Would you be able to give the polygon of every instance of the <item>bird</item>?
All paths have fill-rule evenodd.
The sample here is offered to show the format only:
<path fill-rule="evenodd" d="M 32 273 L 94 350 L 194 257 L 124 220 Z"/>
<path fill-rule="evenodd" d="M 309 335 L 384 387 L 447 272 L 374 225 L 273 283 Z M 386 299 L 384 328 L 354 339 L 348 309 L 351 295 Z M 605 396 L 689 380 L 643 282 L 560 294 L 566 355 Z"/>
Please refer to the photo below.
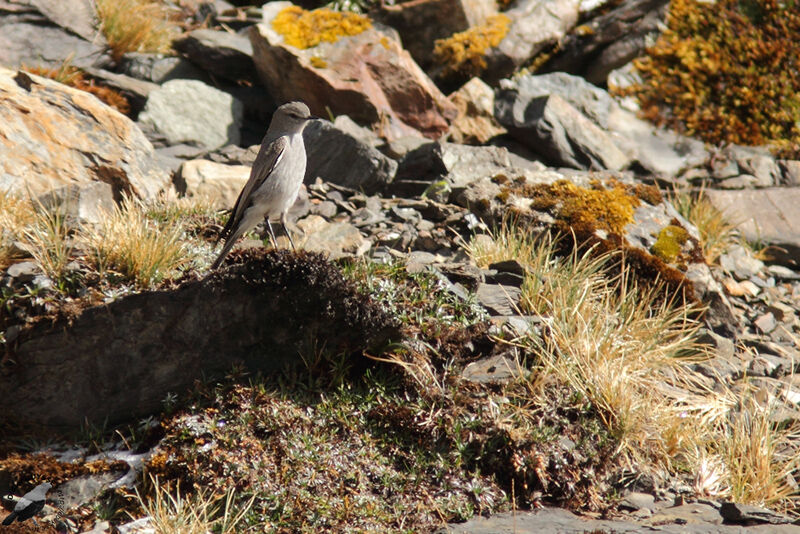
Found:
<path fill-rule="evenodd" d="M 275 112 L 267 132 L 262 142 L 248 180 L 238 197 L 229 220 L 219 235 L 217 243 L 224 239 L 225 243 L 220 254 L 211 266 L 212 270 L 219 267 L 237 240 L 245 233 L 253 228 L 265 218 L 274 247 L 277 243 L 270 220 L 278 217 L 294 250 L 295 245 L 286 227 L 285 217 L 287 212 L 296 200 L 305 174 L 307 159 L 302 133 L 310 120 L 314 119 L 305 103 L 295 101 L 281 105 Z"/>
<path fill-rule="evenodd" d="M 15 520 L 22 522 L 38 514 L 44 507 L 47 493 L 52 486 L 50 483 L 45 482 L 37 486 L 18 500 L 12 512 L 3 520 L 2 524 L 6 526 L 12 524 Z"/>

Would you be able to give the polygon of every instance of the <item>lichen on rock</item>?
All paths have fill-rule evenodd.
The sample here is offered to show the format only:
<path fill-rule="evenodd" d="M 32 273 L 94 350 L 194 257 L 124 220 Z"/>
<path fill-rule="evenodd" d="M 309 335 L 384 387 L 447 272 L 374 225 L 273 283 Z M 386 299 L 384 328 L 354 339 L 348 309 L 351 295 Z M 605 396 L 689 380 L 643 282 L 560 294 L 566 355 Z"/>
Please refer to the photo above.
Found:
<path fill-rule="evenodd" d="M 372 27 L 371 21 L 368 17 L 354 13 L 337 12 L 327 8 L 321 8 L 309 11 L 297 6 L 288 6 L 279 12 L 272 22 L 272 26 L 275 31 L 284 37 L 286 43 L 297 48 L 304 49 L 311 48 L 323 42 L 334 43 L 343 37 L 357 35 Z"/>
<path fill-rule="evenodd" d="M 487 68 L 485 56 L 489 49 L 498 46 L 507 33 L 512 20 L 505 14 L 498 14 L 489 18 L 485 24 L 471 28 L 463 32 L 454 33 L 450 38 L 436 40 L 434 51 L 434 61 L 443 67 L 444 76 L 460 74 L 470 77 L 477 76 Z"/>
<path fill-rule="evenodd" d="M 677 225 L 669 225 L 660 230 L 655 243 L 651 246 L 651 252 L 664 261 L 668 263 L 672 263 L 677 259 L 681 252 L 682 247 L 688 240 L 690 236 L 687 230 Z"/>

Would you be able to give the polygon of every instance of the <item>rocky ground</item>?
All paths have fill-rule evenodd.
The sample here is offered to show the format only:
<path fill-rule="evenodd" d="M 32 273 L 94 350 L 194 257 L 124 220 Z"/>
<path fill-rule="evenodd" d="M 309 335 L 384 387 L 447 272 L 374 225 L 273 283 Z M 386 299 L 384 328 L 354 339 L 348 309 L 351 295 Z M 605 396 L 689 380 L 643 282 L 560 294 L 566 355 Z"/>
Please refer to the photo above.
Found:
<path fill-rule="evenodd" d="M 495 2 L 450 0 L 362 5 L 370 17 L 331 14 L 304 27 L 309 13 L 284 1 L 244 7 L 222 1 L 165 3 L 174 26 L 165 51 L 121 51 L 108 22 L 89 0 L 0 0 L 0 258 L 0 399 L 0 493 L 21 495 L 43 480 L 54 484 L 42 521 L 8 527 L 8 532 L 176 532 L 175 518 L 206 514 L 203 531 L 592 532 L 795 532 L 800 388 L 797 379 L 800 279 L 800 161 L 779 158 L 764 147 L 713 146 L 642 121 L 633 98 L 612 97 L 604 87 L 629 85 L 637 76 L 630 63 L 663 26 L 667 0 L 600 2 L 518 0 L 499 9 Z M 309 160 L 304 189 L 289 215 L 289 229 L 301 251 L 266 250 L 263 229 L 246 238 L 218 272 L 209 273 L 215 238 L 246 179 L 276 102 L 303 100 L 320 117 L 304 131 Z M 484 53 L 467 61 L 437 41 L 472 28 L 483 28 Z M 50 78 L 77 67 L 84 82 Z M 108 242 L 138 243 L 134 253 L 119 252 Z M 221 512 L 225 499 L 241 516 Z M 600 393 L 601 377 L 615 385 Z M 115 233 L 142 226 L 143 234 Z"/>

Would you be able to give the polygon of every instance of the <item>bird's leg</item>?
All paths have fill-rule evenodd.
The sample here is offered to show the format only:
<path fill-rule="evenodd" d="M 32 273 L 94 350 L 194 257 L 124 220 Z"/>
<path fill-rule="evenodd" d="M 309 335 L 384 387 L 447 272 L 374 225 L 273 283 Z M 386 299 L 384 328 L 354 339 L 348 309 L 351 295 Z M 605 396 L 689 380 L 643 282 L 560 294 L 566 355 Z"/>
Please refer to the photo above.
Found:
<path fill-rule="evenodd" d="M 290 232 L 286 223 L 286 214 L 285 212 L 281 214 L 280 220 L 283 227 L 284 231 L 290 242 L 293 251 L 296 251 L 296 248 L 291 236 Z"/>
<path fill-rule="evenodd" d="M 278 244 L 270 221 L 268 217 L 266 219 L 268 229 L 273 245 L 274 249 L 278 249 Z"/>

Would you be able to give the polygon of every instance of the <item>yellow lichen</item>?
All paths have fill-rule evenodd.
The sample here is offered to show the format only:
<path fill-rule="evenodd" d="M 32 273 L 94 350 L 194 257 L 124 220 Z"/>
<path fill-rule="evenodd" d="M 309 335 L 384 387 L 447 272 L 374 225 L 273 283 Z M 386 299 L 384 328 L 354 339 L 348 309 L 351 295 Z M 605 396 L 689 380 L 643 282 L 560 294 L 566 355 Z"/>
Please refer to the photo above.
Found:
<path fill-rule="evenodd" d="M 316 68 L 327 68 L 327 63 L 325 60 L 318 56 L 313 56 L 310 60 L 311 65 Z"/>
<path fill-rule="evenodd" d="M 380 43 L 384 48 L 384 49 L 389 50 L 390 48 L 390 42 L 388 37 L 384 36 L 382 36 L 379 41 Z"/>
<path fill-rule="evenodd" d="M 456 74 L 468 76 L 477 76 L 487 67 L 485 55 L 489 49 L 498 45 L 506 35 L 511 22 L 510 18 L 504 14 L 498 14 L 489 18 L 486 23 L 455 34 L 448 38 L 435 41 L 434 61 L 443 67 L 443 76 Z"/>
<path fill-rule="evenodd" d="M 551 184 L 540 184 L 523 187 L 511 192 L 532 199 L 531 209 L 549 212 L 558 219 L 562 220 L 571 226 L 600 229 L 619 234 L 623 232 L 625 226 L 633 221 L 634 210 L 642 202 L 622 184 L 615 181 L 610 182 L 607 187 L 598 182 L 593 184 L 591 188 L 580 187 L 565 179 Z"/>
<path fill-rule="evenodd" d="M 663 228 L 659 233 L 656 241 L 651 248 L 652 253 L 667 263 L 675 262 L 681 252 L 681 248 L 688 240 L 690 236 L 684 228 L 674 225 L 670 225 Z"/>
<path fill-rule="evenodd" d="M 370 28 L 372 24 L 368 17 L 352 13 L 337 12 L 327 8 L 321 8 L 310 11 L 305 10 L 297 6 L 289 6 L 279 12 L 272 22 L 272 26 L 275 31 L 284 37 L 286 43 L 297 48 L 304 49 L 316 46 L 322 42 L 337 42 L 341 37 L 357 35 Z"/>

